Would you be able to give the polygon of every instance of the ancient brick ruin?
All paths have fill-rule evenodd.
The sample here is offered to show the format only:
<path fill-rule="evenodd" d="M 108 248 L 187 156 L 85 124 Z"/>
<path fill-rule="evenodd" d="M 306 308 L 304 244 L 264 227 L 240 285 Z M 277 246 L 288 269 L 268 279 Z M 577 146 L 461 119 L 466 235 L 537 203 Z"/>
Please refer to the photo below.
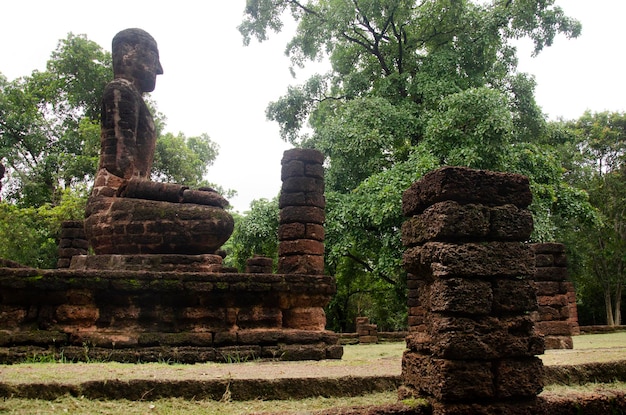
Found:
<path fill-rule="evenodd" d="M 281 244 L 304 241 L 303 247 L 318 243 L 315 253 L 289 248 L 280 248 L 286 263 L 297 264 L 296 272 L 273 274 L 271 259 L 257 256 L 248 260 L 244 275 L 223 266 L 221 257 L 214 254 L 132 254 L 75 255 L 69 268 L 54 270 L 40 270 L 28 268 L 5 268 L 0 271 L 0 362 L 12 362 L 37 354 L 61 354 L 69 360 L 166 361 L 192 362 L 211 361 L 242 361 L 254 358 L 293 360 L 341 358 L 343 351 L 336 334 L 325 330 L 326 317 L 323 310 L 336 291 L 334 278 L 316 273 L 323 262 L 323 227 L 319 222 L 323 217 L 322 194 L 312 198 L 305 197 L 296 210 L 300 215 L 281 215 L 298 220 L 286 222 L 291 232 L 282 231 Z M 300 162 L 305 165 L 312 159 L 321 160 L 318 151 L 286 151 L 284 165 Z M 308 212 L 310 199 L 315 201 L 315 214 L 311 220 L 303 212 Z M 323 187 L 323 174 L 317 169 L 315 182 Z M 294 184 L 285 179 L 285 186 L 294 190 Z M 74 222 L 67 229 L 77 229 Z M 315 256 L 311 263 L 307 262 L 311 255 Z"/>
<path fill-rule="evenodd" d="M 100 358 L 107 360 L 136 361 L 168 360 L 189 362 L 257 358 L 269 358 L 289 360 L 338 358 L 343 354 L 337 335 L 325 330 L 326 318 L 323 310 L 336 290 L 334 279 L 324 275 L 324 183 L 323 156 L 317 150 L 293 150 L 285 152 L 283 159 L 278 274 L 272 274 L 272 259 L 256 257 L 248 260 L 245 275 L 224 266 L 221 248 L 233 232 L 234 222 L 227 210 L 228 202 L 212 188 L 191 189 L 180 184 L 152 182 L 150 177 L 156 142 L 156 125 L 141 94 L 154 90 L 157 75 L 162 73 L 156 41 L 142 29 L 126 29 L 113 38 L 113 59 L 114 79 L 105 87 L 102 103 L 100 162 L 86 210 L 83 233 L 79 222 L 66 225 L 63 230 L 60 266 L 65 269 L 53 270 L 6 268 L 0 272 L 0 361 L 14 361 L 38 353 L 61 353 L 73 361 Z M 85 255 L 86 244 L 85 238 L 96 255 Z"/>
<path fill-rule="evenodd" d="M 532 314 L 538 332 L 544 335 L 546 349 L 573 349 L 572 335 L 579 334 L 577 316 L 575 293 L 572 282 L 568 280 L 567 263 L 564 244 L 555 243 L 540 243 L 531 245 L 535 253 L 536 267 L 534 280 L 537 290 L 538 310 Z"/>
<path fill-rule="evenodd" d="M 356 333 L 358 338 L 358 342 L 361 344 L 378 343 L 378 328 L 376 324 L 371 323 L 368 317 L 356 317 Z"/>
<path fill-rule="evenodd" d="M 523 242 L 528 239 L 532 230 L 532 218 L 527 208 L 532 199 L 527 178 L 523 176 L 450 167 L 431 172 L 410 187 L 403 195 L 403 212 L 409 218 L 402 227 L 402 238 L 406 249 L 403 261 L 408 272 L 410 333 L 407 338 L 407 349 L 403 358 L 403 384 L 400 397 L 413 396 L 426 397 L 432 404 L 434 414 L 532 414 L 537 394 L 542 390 L 542 361 L 535 356 L 544 352 L 544 340 L 535 332 L 534 323 L 529 314 L 538 308 L 533 281 L 535 260 L 533 250 Z"/>

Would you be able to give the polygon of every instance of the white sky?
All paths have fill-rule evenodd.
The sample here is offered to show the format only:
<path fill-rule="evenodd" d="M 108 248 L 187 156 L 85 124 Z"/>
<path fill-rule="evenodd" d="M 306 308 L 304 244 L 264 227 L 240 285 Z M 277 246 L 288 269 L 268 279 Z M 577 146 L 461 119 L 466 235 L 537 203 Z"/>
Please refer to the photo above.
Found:
<path fill-rule="evenodd" d="M 83 34 L 109 51 L 112 37 L 119 31 L 129 27 L 139 27 L 151 33 L 157 41 L 165 73 L 158 78 L 153 98 L 167 118 L 166 130 L 191 136 L 206 133 L 220 146 L 220 155 L 209 171 L 208 180 L 238 191 L 238 196 L 230 200 L 236 211 L 245 212 L 253 199 L 274 197 L 280 189 L 280 162 L 283 151 L 291 147 L 279 138 L 277 124 L 265 120 L 265 107 L 284 93 L 288 85 L 303 82 L 313 70 L 301 71 L 294 80 L 289 73 L 289 60 L 282 54 L 289 34 L 272 35 L 269 42 L 244 47 L 240 33 L 236 29 L 242 18 L 246 0 L 210 1 L 185 0 L 156 2 L 141 0 L 109 0 L 97 2 L 81 0 L 10 0 L 2 4 L 2 23 L 0 27 L 0 72 L 10 80 L 30 74 L 35 69 L 43 70 L 50 54 L 68 33 Z M 576 40 L 568 40 L 561 36 L 536 58 L 530 58 L 530 48 L 520 51 L 520 70 L 536 75 L 537 84 L 536 100 L 550 118 L 577 118 L 587 109 L 594 111 L 625 111 L 626 83 L 624 72 L 624 55 L 626 0 L 556 0 L 567 13 L 583 22 L 583 35 Z"/>

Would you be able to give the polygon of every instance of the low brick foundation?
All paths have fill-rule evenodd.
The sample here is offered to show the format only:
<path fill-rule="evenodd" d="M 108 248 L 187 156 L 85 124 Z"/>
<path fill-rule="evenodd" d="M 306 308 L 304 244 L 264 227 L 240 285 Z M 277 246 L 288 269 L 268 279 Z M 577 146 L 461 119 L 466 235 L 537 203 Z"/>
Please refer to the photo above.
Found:
<path fill-rule="evenodd" d="M 70 360 L 111 360 L 132 362 L 165 360 L 188 362 L 243 360 L 251 358 L 270 358 L 282 360 L 329 359 L 341 358 L 342 350 L 336 334 L 325 330 L 325 317 L 323 309 L 335 291 L 334 279 L 326 276 L 299 275 L 113 270 L 41 270 L 26 268 L 0 268 L 0 362 L 7 363 L 18 361 L 34 354 L 61 353 Z"/>

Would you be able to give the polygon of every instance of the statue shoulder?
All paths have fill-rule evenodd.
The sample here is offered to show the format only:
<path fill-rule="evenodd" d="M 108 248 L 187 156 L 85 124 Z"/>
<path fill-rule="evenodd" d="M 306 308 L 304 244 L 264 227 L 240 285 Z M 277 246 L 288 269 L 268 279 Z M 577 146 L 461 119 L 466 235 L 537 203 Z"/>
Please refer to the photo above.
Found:
<path fill-rule="evenodd" d="M 103 94 L 104 98 L 111 97 L 117 94 L 121 94 L 122 96 L 126 96 L 130 95 L 141 98 L 141 94 L 136 89 L 132 82 L 122 78 L 116 78 L 110 82 L 106 85 Z"/>

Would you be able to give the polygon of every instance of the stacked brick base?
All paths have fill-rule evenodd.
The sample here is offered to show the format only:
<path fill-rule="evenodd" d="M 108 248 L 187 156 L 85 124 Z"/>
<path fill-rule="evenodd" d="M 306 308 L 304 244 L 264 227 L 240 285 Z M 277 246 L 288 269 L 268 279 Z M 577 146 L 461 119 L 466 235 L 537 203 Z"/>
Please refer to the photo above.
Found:
<path fill-rule="evenodd" d="M 404 255 L 404 265 L 408 272 L 410 333 L 407 339 L 407 350 L 403 358 L 403 384 L 400 397 L 415 396 L 425 397 L 431 401 L 434 414 L 532 414 L 537 394 L 542 390 L 542 361 L 535 356 L 544 352 L 543 339 L 535 333 L 534 324 L 529 314 L 537 308 L 535 291 L 531 281 L 534 274 L 534 253 L 525 243 L 532 230 L 532 217 L 526 209 L 532 199 L 527 179 L 519 175 L 503 174 L 459 168 L 444 168 L 427 175 L 408 189 L 403 196 L 403 212 L 409 218 L 402 227 L 403 242 L 407 248 Z"/>

